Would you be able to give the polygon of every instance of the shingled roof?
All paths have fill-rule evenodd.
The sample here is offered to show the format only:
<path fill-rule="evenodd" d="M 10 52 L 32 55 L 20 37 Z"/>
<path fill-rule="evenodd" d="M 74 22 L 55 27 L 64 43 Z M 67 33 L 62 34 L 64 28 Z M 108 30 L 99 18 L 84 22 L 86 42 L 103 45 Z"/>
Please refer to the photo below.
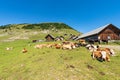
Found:
<path fill-rule="evenodd" d="M 77 40 L 78 39 L 86 37 L 100 33 L 101 31 L 110 25 L 112 24 L 108 24 L 106 25 L 101 27 L 89 32 L 81 35 L 82 36 L 78 36 Z"/>

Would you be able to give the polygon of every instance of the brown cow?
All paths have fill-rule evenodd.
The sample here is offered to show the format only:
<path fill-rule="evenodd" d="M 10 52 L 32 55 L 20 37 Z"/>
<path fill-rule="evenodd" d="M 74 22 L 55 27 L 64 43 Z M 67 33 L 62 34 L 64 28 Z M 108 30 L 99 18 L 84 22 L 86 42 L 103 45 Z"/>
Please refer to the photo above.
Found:
<path fill-rule="evenodd" d="M 94 50 L 92 53 L 93 60 L 95 58 L 99 60 L 110 61 L 110 51 L 106 48 L 101 49 L 103 48 L 101 48 L 97 48 L 99 49 Z"/>
<path fill-rule="evenodd" d="M 22 53 L 24 53 L 28 52 L 26 48 L 23 48 Z"/>
<path fill-rule="evenodd" d="M 40 49 L 47 46 L 47 44 L 38 44 L 33 47 L 39 49 Z"/>
<path fill-rule="evenodd" d="M 60 49 L 62 47 L 60 43 L 58 44 L 56 44 L 54 45 L 56 49 Z"/>
<path fill-rule="evenodd" d="M 76 48 L 76 44 L 72 42 L 66 41 L 64 43 L 63 41 L 62 48 L 63 49 L 72 49 Z"/>
<path fill-rule="evenodd" d="M 103 50 L 107 52 L 109 55 L 114 56 L 115 54 L 114 50 L 109 48 L 104 48 Z"/>
<path fill-rule="evenodd" d="M 71 44 L 63 44 L 62 47 L 62 49 L 72 49 L 72 48 Z"/>
<path fill-rule="evenodd" d="M 94 51 L 92 54 L 92 58 L 95 59 L 95 58 L 102 61 L 104 60 L 105 61 L 110 61 L 110 55 L 105 51 Z"/>
<path fill-rule="evenodd" d="M 85 46 L 86 44 L 86 43 L 85 39 L 80 39 L 79 42 L 81 45 L 81 46 Z"/>

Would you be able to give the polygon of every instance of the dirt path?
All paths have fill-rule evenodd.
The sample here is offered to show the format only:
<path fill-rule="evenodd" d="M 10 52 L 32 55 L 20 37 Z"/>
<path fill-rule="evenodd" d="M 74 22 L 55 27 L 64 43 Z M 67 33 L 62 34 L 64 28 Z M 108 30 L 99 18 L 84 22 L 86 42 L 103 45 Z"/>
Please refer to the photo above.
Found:
<path fill-rule="evenodd" d="M 120 45 L 100 45 L 100 47 L 105 47 L 114 49 L 120 51 Z"/>

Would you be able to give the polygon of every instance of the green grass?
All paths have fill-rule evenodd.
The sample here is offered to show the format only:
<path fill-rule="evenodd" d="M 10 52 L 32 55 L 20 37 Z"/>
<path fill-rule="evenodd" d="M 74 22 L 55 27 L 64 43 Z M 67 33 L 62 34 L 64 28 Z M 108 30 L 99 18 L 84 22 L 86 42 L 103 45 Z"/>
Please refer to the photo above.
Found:
<path fill-rule="evenodd" d="M 41 44 L 39 43 L 28 43 L 30 42 L 27 40 L 17 40 L 13 42 L 0 42 L 0 80 L 120 80 L 120 57 L 120 53 L 119 51 L 115 51 L 117 52 L 117 56 L 111 57 L 111 62 L 100 62 L 96 60 L 92 60 L 91 55 L 91 54 L 86 48 L 82 47 L 71 50 L 66 50 L 51 48 L 35 49 L 34 46 L 36 44 Z M 28 52 L 26 53 L 22 53 L 21 51 L 24 47 L 27 48 Z M 9 51 L 6 51 L 5 48 L 7 47 L 13 47 L 13 50 Z M 30 44 L 32 45 L 30 46 L 29 44 Z M 47 44 L 46 41 L 45 43 Z"/>
<path fill-rule="evenodd" d="M 116 56 L 112 57 L 111 58 L 111 62 L 100 62 L 91 58 L 91 54 L 86 48 L 82 47 L 71 50 L 66 50 L 51 48 L 35 49 L 33 45 L 40 44 L 46 43 L 44 44 L 52 43 L 56 43 L 56 42 L 46 42 L 32 43 L 32 40 L 37 39 L 44 39 L 44 38 L 47 34 L 48 33 L 44 33 L 39 30 L 22 30 L 24 29 L 14 30 L 12 28 L 12 34 L 7 34 L 9 32 L 4 32 L 1 30 L 0 29 L 0 34 L 6 34 L 8 35 L 2 36 L 0 36 L 0 80 L 120 80 L 120 50 L 116 50 Z M 64 34 L 68 34 L 67 38 L 71 33 L 76 35 L 79 33 L 75 31 L 70 29 L 63 29 L 56 32 L 50 31 L 49 33 L 56 37 L 57 36 L 63 36 Z M 17 36 L 26 36 L 30 38 L 26 40 L 18 39 L 14 41 L 7 41 L 9 42 L 2 41 L 5 40 L 9 40 L 10 37 L 14 37 Z M 21 52 L 23 48 L 25 48 L 29 51 L 27 53 L 23 53 Z M 8 51 L 7 52 L 6 47 L 13 47 L 13 50 Z M 116 44 L 109 44 L 112 45 L 119 45 L 115 43 Z M 37 32 L 37 34 L 34 34 L 34 32 Z M 61 43 L 62 42 L 58 42 L 57 43 Z"/>

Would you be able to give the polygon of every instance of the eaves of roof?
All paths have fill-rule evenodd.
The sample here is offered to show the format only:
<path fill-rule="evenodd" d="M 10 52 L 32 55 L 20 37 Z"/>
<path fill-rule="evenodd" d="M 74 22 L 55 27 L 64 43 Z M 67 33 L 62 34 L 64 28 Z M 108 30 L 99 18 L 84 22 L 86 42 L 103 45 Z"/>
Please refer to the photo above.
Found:
<path fill-rule="evenodd" d="M 87 33 L 83 34 L 76 39 L 78 39 L 83 38 L 97 34 L 98 34 L 104 29 L 110 25 L 111 24 L 107 24 L 107 25 L 101 27 Z"/>

